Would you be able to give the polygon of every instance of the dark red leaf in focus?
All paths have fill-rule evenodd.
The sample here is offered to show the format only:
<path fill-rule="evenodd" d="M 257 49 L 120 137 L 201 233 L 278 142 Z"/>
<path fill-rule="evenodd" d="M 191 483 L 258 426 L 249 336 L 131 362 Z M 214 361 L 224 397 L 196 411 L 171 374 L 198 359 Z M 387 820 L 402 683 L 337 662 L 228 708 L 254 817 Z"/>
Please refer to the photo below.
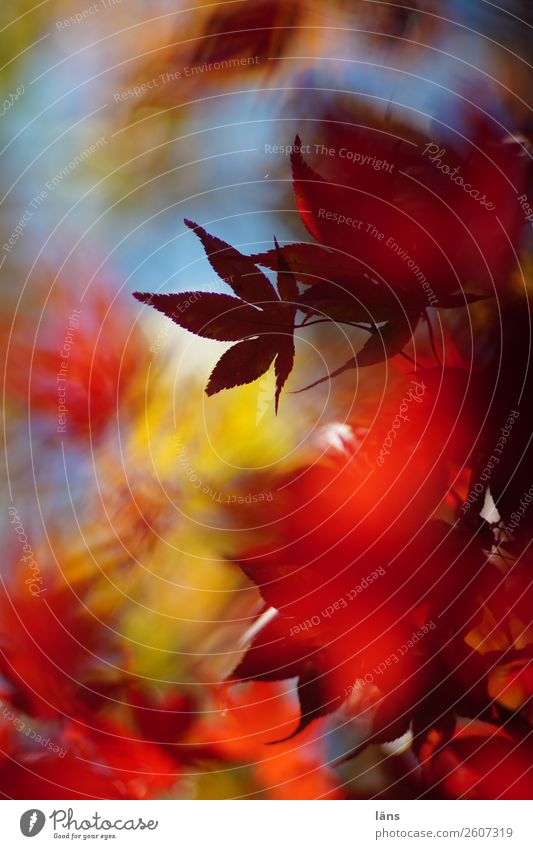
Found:
<path fill-rule="evenodd" d="M 390 298 L 388 302 L 380 296 L 380 290 L 371 281 L 361 278 L 357 291 L 349 291 L 341 284 L 325 282 L 319 282 L 304 292 L 300 297 L 299 301 L 302 309 L 319 317 L 327 318 L 339 323 L 354 323 L 375 324 L 387 321 L 402 311 L 402 306 L 396 298 Z"/>
<path fill-rule="evenodd" d="M 400 315 L 375 331 L 355 358 L 357 366 L 367 366 L 376 364 L 399 353 L 410 340 L 416 328 L 420 315 L 417 313 L 413 314 Z"/>
<path fill-rule="evenodd" d="M 185 219 L 185 224 L 196 233 L 202 243 L 210 263 L 215 272 L 227 283 L 238 297 L 249 303 L 266 305 L 270 302 L 276 302 L 278 298 L 274 288 L 267 277 L 258 269 L 251 257 L 242 254 L 235 248 L 218 238 L 210 234 L 202 227 L 189 220 Z"/>
<path fill-rule="evenodd" d="M 150 305 L 170 318 L 181 327 L 200 336 L 219 341 L 235 341 L 258 335 L 265 327 L 264 316 L 259 310 L 239 299 L 224 294 L 197 292 L 187 292 L 176 294 L 156 294 L 135 292 L 134 297 L 142 303 Z"/>
<path fill-rule="evenodd" d="M 308 285 L 315 284 L 315 279 L 331 281 L 341 272 L 344 276 L 353 274 L 353 264 L 351 258 L 338 251 L 330 250 L 312 242 L 287 244 L 283 248 L 283 259 L 288 269 L 297 275 L 299 282 Z M 251 259 L 258 264 L 275 271 L 279 270 L 279 256 L 275 248 L 268 251 L 252 255 Z"/>
<path fill-rule="evenodd" d="M 252 382 L 268 371 L 277 353 L 277 342 L 275 337 L 261 336 L 257 338 L 242 341 L 225 352 L 217 363 L 210 376 L 206 389 L 206 394 L 210 396 L 224 389 L 228 389 Z"/>
<path fill-rule="evenodd" d="M 244 256 L 231 246 L 206 232 L 203 228 L 187 221 L 187 225 L 197 231 L 213 268 L 239 297 L 216 293 L 194 292 L 167 294 L 133 293 L 137 300 L 152 306 L 173 320 L 180 326 L 197 335 L 219 341 L 240 341 L 224 353 L 212 372 L 206 390 L 208 395 L 251 382 L 267 372 L 275 358 L 276 389 L 275 406 L 277 412 L 280 393 L 294 365 L 294 327 L 299 295 L 296 279 L 286 265 L 276 241 L 279 268 L 277 281 L 279 293 L 249 257 Z"/>
<path fill-rule="evenodd" d="M 277 285 L 278 291 L 282 300 L 291 304 L 295 307 L 299 296 L 299 292 L 296 280 L 292 271 L 289 267 L 287 263 L 283 252 L 280 248 L 276 238 L 274 239 L 277 259 Z"/>
<path fill-rule="evenodd" d="M 309 287 L 299 298 L 300 305 L 339 322 L 370 321 L 379 322 L 387 320 L 404 309 L 410 311 L 427 307 L 429 303 L 423 292 L 398 293 L 361 270 L 360 266 L 350 257 L 341 252 L 328 250 L 318 245 L 301 243 L 284 245 L 283 252 L 286 262 L 298 282 Z M 435 308 L 440 309 L 460 308 L 488 297 L 463 291 L 440 296 Z M 273 270 L 279 270 L 276 249 L 252 257 L 257 263 Z"/>
<path fill-rule="evenodd" d="M 276 413 L 279 405 L 279 398 L 284 385 L 293 368 L 295 352 L 294 342 L 292 336 L 288 336 L 280 343 L 275 364 L 276 383 L 275 404 Z"/>
<path fill-rule="evenodd" d="M 293 274 L 289 269 L 276 239 L 275 240 L 275 247 L 277 254 L 278 269 L 277 280 L 277 287 L 285 309 L 288 326 L 293 327 L 295 319 L 299 294 L 297 282 Z M 279 402 L 279 398 L 284 385 L 293 368 L 295 353 L 293 330 L 279 341 L 278 353 L 275 364 L 276 383 L 275 408 L 277 413 Z"/>

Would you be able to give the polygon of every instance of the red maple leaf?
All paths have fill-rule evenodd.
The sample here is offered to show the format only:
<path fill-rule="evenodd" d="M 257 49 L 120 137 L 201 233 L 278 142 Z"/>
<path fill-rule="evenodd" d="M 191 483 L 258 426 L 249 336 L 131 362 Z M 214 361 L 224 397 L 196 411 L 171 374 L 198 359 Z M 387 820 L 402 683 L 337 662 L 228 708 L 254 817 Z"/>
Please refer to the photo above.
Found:
<path fill-rule="evenodd" d="M 449 491 L 451 470 L 457 462 L 464 464 L 474 443 L 484 411 L 474 414 L 476 392 L 470 393 L 468 373 L 457 369 L 429 369 L 416 372 L 405 421 L 394 431 L 391 424 L 400 405 L 397 399 L 384 409 L 353 455 L 329 451 L 320 462 L 261 484 L 276 492 L 274 501 L 248 520 L 268 525 L 270 539 L 259 547 L 248 549 L 237 562 L 256 585 L 265 603 L 277 613 L 257 634 L 234 674 L 234 679 L 280 680 L 297 677 L 302 716 L 300 727 L 338 708 L 365 675 L 378 687 L 383 699 L 367 744 L 400 736 L 415 718 L 421 730 L 444 715 L 474 715 L 487 709 L 486 667 L 463 639 L 479 620 L 479 589 L 495 569 L 489 565 L 484 549 L 492 549 L 480 532 L 441 519 Z M 428 633 L 406 653 L 399 649 L 413 633 L 431 623 Z"/>
<path fill-rule="evenodd" d="M 519 139 L 509 137 L 495 120 L 466 113 L 464 136 L 446 137 L 437 126 L 433 138 L 371 115 L 359 123 L 325 120 L 323 131 L 331 150 L 322 159 L 321 171 L 328 172 L 326 179 L 305 161 L 299 136 L 294 142 L 291 159 L 297 208 L 308 232 L 350 273 L 344 286 L 356 292 L 360 275 L 367 275 L 395 295 L 410 309 L 414 302 L 438 307 L 446 306 L 448 295 L 463 292 L 472 285 L 494 293 L 494 285 L 500 290 L 517 261 L 515 253 L 524 221 L 517 195 L 526 188 L 531 172 L 529 158 Z M 318 274 L 325 268 L 316 249 L 313 256 Z M 308 263 L 305 272 L 313 275 Z"/>

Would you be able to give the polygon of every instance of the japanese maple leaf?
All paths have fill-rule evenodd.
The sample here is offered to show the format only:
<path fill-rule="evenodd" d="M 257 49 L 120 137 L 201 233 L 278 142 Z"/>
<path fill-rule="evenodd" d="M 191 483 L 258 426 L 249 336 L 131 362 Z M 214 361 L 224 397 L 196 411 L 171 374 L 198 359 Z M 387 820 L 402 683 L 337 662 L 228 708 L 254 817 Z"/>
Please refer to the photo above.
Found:
<path fill-rule="evenodd" d="M 271 282 L 252 260 L 227 243 L 208 233 L 201 227 L 187 220 L 186 224 L 198 234 L 214 271 L 232 288 L 235 296 L 220 293 L 190 292 L 167 294 L 133 293 L 137 299 L 152 306 L 169 317 L 184 329 L 203 337 L 219 341 L 237 341 L 222 356 L 211 373 L 206 389 L 208 395 L 254 381 L 267 372 L 274 361 L 276 380 L 275 406 L 277 411 L 281 391 L 294 365 L 294 323 L 298 304 L 299 290 L 294 276 L 287 266 L 277 242 L 275 248 L 278 258 L 277 291 Z"/>
<path fill-rule="evenodd" d="M 461 294 L 472 284 L 486 293 L 504 285 L 511 270 L 516 267 L 516 251 L 525 220 L 516 196 L 527 190 L 532 169 L 521 140 L 506 135 L 499 124 L 488 117 L 479 118 L 472 111 L 465 115 L 465 135 L 444 138 L 442 128 L 436 128 L 433 137 L 414 132 L 412 128 L 367 116 L 364 122 L 325 120 L 320 133 L 328 139 L 329 151 L 319 162 L 320 174 L 304 159 L 300 137 L 296 137 L 291 156 L 296 204 L 304 226 L 319 245 L 293 245 L 285 250 L 289 265 L 299 280 L 312 285 L 320 279 L 342 284 L 346 290 L 369 299 L 369 304 L 388 306 L 398 298 L 407 312 L 416 305 L 442 307 L 459 306 Z M 272 251 L 253 258 L 271 268 L 276 259 Z M 370 280 L 374 283 L 374 292 L 367 286 Z"/>
<path fill-rule="evenodd" d="M 453 182 L 448 186 L 438 171 L 439 185 L 435 185 L 435 167 L 418 152 L 422 141 L 400 144 L 385 133 L 386 141 L 370 128 L 350 134 L 339 132 L 339 148 L 362 151 L 366 160 L 389 157 L 392 173 L 351 167 L 350 173 L 345 173 L 342 159 L 334 156 L 333 179 L 327 180 L 309 166 L 302 155 L 301 139 L 296 136 L 291 156 L 296 204 L 305 227 L 317 242 L 291 244 L 284 246 L 284 260 L 300 285 L 307 287 L 299 298 L 300 309 L 308 315 L 365 328 L 370 336 L 362 350 L 342 366 L 305 389 L 336 376 L 348 369 L 376 364 L 401 352 L 415 332 L 419 319 L 429 307 L 451 309 L 463 307 L 485 296 L 464 291 L 463 284 L 483 281 L 472 272 L 475 264 L 463 242 L 454 230 L 454 245 L 459 251 L 460 270 L 455 269 L 455 254 L 446 242 L 447 252 L 439 241 L 451 226 L 447 218 L 446 201 L 467 208 L 472 216 L 472 228 L 489 226 L 477 210 L 472 210 L 473 200 L 466 202 Z M 429 195 L 424 206 L 421 190 L 411 177 L 411 173 L 421 176 L 444 196 L 445 204 Z M 276 250 L 253 255 L 254 262 L 273 270 L 279 268 Z M 514 147 L 509 159 L 514 162 L 516 154 Z"/>
<path fill-rule="evenodd" d="M 358 259 L 339 249 L 309 242 L 288 244 L 283 247 L 284 262 L 300 284 L 309 287 L 299 298 L 301 308 L 328 316 L 337 321 L 377 323 L 388 320 L 402 312 L 421 312 L 428 306 L 447 309 L 460 308 L 483 298 L 482 295 L 466 292 L 441 292 L 439 298 L 434 303 L 430 303 L 424 289 L 406 288 L 402 284 L 400 275 L 391 276 L 391 283 L 379 278 Z M 273 270 L 278 270 L 277 252 L 273 249 L 251 256 L 257 264 Z M 314 230 L 310 233 L 317 238 L 320 231 Z M 299 196 L 295 187 L 297 202 Z"/>
<path fill-rule="evenodd" d="M 303 548 L 297 540 L 285 546 L 282 554 L 253 555 L 241 565 L 275 613 L 257 633 L 231 678 L 235 681 L 296 679 L 302 719 L 291 737 L 303 730 L 309 723 L 336 710 L 353 693 L 366 684 L 377 687 L 382 697 L 372 723 L 372 734 L 346 757 L 354 757 L 369 744 L 391 741 L 406 732 L 413 721 L 420 741 L 424 739 L 432 725 L 442 725 L 448 735 L 452 734 L 456 715 L 476 717 L 489 709 L 485 663 L 463 640 L 461 625 L 473 615 L 477 602 L 470 597 L 456 604 L 455 599 L 460 598 L 465 575 L 481 570 L 484 557 L 473 545 L 465 549 L 465 537 L 451 526 L 432 520 L 400 551 L 402 533 L 396 533 L 384 546 L 374 545 L 370 559 L 364 534 L 355 533 L 350 541 L 333 549 L 324 531 Z M 319 523 L 323 510 L 309 516 L 309 525 Z M 414 633 L 418 635 L 408 651 L 405 647 Z M 362 585 L 360 593 L 352 589 Z"/>
<path fill-rule="evenodd" d="M 324 539 L 314 538 L 315 562 L 305 565 L 312 545 L 289 544 L 282 556 L 255 556 L 240 565 L 256 584 L 265 602 L 277 611 L 274 617 L 259 631 L 233 674 L 233 680 L 279 680 L 297 678 L 301 713 L 300 726 L 292 733 L 298 733 L 311 722 L 337 709 L 357 687 L 357 680 L 375 684 L 384 695 L 391 694 L 383 740 L 390 740 L 402 734 L 415 714 L 419 701 L 440 684 L 444 662 L 438 655 L 440 643 L 447 645 L 448 635 L 437 625 L 440 608 L 458 593 L 465 563 L 460 567 L 461 540 L 451 539 L 451 529 L 442 523 L 430 522 L 412 543 L 405 546 L 405 553 L 394 555 L 394 550 L 402 541 L 398 533 L 382 547 L 375 545 L 369 558 L 366 540 L 361 546 L 358 535 L 333 549 Z M 426 628 L 414 652 L 402 652 L 401 648 L 419 627 Z M 407 726 L 397 734 L 392 730 L 401 721 Z M 309 521 L 319 522 L 319 517 L 314 513 Z M 436 702 L 439 711 L 444 703 L 442 698 Z M 365 588 L 359 592 L 352 589 L 361 585 Z M 447 680 L 448 693 L 453 690 Z"/>
<path fill-rule="evenodd" d="M 291 159 L 296 206 L 304 225 L 314 241 L 284 246 L 284 258 L 299 284 L 307 287 L 300 297 L 301 309 L 340 322 L 369 324 L 372 335 L 362 352 L 328 377 L 350 368 L 371 364 L 397 354 L 413 333 L 419 317 L 427 308 L 446 309 L 464 307 L 481 296 L 465 290 L 472 286 L 486 295 L 504 287 L 516 263 L 516 253 L 524 221 L 517 194 L 526 192 L 532 170 L 521 140 L 504 135 L 500 125 L 488 117 L 478 118 L 472 110 L 465 115 L 465 136 L 444 138 L 441 126 L 432 137 L 414 131 L 411 127 L 367 115 L 356 125 L 351 115 L 331 112 L 320 127 L 323 154 L 316 171 L 308 162 L 299 135 L 292 146 Z M 278 257 L 272 250 L 253 256 L 255 263 L 276 270 Z"/>
<path fill-rule="evenodd" d="M 477 492 L 471 497 L 472 490 L 479 481 L 485 491 L 488 487 L 503 522 L 522 551 L 527 550 L 533 535 L 533 507 L 528 505 L 531 498 L 533 455 L 532 423 L 533 409 L 533 364 L 531 354 L 533 315 L 533 305 L 530 298 L 520 296 L 500 301 L 484 321 L 483 334 L 479 334 L 478 354 L 472 375 L 482 390 L 482 403 L 486 412 L 481 437 L 478 443 L 468 496 L 470 513 L 478 512 L 477 503 L 483 504 L 484 492 Z"/>
<path fill-rule="evenodd" d="M 440 736 L 429 735 L 422 749 L 421 763 L 424 783 L 433 797 L 471 799 L 530 799 L 533 791 L 533 773 L 531 744 L 529 736 L 518 740 L 508 728 L 495 728 L 486 722 L 474 721 L 457 730 L 450 741 L 443 745 Z"/>
<path fill-rule="evenodd" d="M 278 495 L 271 505 L 263 506 L 260 522 L 268 524 L 270 538 L 238 557 L 239 566 L 258 589 L 266 605 L 277 613 L 258 633 L 234 674 L 235 679 L 283 680 L 297 677 L 302 714 L 301 727 L 341 706 L 357 679 L 370 674 L 384 696 L 390 694 L 391 702 L 382 708 L 383 727 L 379 721 L 373 731 L 394 738 L 399 723 L 406 726 L 421 714 L 420 725 L 437 719 L 444 704 L 449 712 L 459 703 L 462 715 L 476 715 L 486 705 L 472 682 L 485 679 L 485 669 L 470 675 L 473 662 L 460 651 L 472 654 L 463 637 L 480 620 L 474 582 L 488 570 L 480 538 L 439 518 L 449 489 L 450 463 L 464 462 L 478 429 L 478 420 L 462 410 L 469 390 L 468 374 L 457 369 L 429 369 L 415 372 L 417 400 L 409 404 L 406 420 L 394 433 L 390 426 L 400 406 L 397 398 L 381 410 L 362 446 L 351 455 L 330 449 L 321 461 L 269 481 L 268 486 Z M 434 625 L 413 654 L 396 650 L 414 630 L 431 620 Z M 446 698 L 427 699 L 442 679 L 446 681 Z M 398 660 L 376 675 L 374 670 L 395 654 Z M 375 459 L 386 444 L 392 445 L 384 463 Z M 254 527 L 260 517 L 247 517 Z M 472 576 L 465 590 L 465 575 Z"/>

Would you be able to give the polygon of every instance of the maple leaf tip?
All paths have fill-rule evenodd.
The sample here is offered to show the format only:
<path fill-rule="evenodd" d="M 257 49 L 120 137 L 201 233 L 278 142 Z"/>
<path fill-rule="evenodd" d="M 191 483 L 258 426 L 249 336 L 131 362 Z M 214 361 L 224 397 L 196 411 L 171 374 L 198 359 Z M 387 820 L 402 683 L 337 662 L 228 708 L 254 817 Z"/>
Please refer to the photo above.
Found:
<path fill-rule="evenodd" d="M 152 293 L 134 292 L 132 294 L 134 298 L 135 298 L 142 303 L 149 303 L 152 297 Z"/>
<path fill-rule="evenodd" d="M 222 390 L 219 388 L 212 382 L 211 377 L 210 377 L 205 387 L 205 393 L 208 397 L 212 397 L 212 396 L 217 394 Z"/>

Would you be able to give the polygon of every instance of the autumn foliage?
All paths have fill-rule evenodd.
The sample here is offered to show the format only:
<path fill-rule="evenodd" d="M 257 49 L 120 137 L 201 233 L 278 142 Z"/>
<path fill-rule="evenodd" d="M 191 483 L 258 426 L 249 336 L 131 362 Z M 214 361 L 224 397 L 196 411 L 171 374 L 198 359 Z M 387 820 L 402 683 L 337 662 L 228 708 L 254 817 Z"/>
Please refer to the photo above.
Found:
<path fill-rule="evenodd" d="M 2 107 L 2 304 L 4 529 L 0 592 L 0 797 L 20 800 L 255 799 L 259 800 L 532 799 L 533 788 L 531 583 L 533 576 L 533 324 L 531 83 L 522 34 L 527 4 L 344 0 L 215 0 L 204 5 L 105 2 L 77 12 L 58 0 L 28 5 L 16 0 L 4 29 L 4 84 L 28 80 Z"/>
<path fill-rule="evenodd" d="M 355 329 L 357 353 L 325 375 L 313 375 L 311 387 L 351 371 L 390 362 L 391 389 L 376 370 L 371 421 L 348 415 L 351 444 L 333 447 L 289 473 L 264 475 L 260 487 L 276 493 L 272 503 L 250 508 L 239 518 L 257 530 L 258 542 L 244 547 L 236 560 L 265 602 L 255 635 L 230 677 L 230 684 L 296 681 L 301 717 L 296 725 L 279 729 L 267 742 L 281 746 L 338 709 L 369 717 L 368 733 L 341 760 L 357 759 L 366 749 L 410 734 L 411 750 L 419 764 L 418 793 L 440 797 L 526 797 L 531 793 L 530 750 L 523 733 L 530 718 L 527 670 L 531 646 L 526 613 L 516 589 L 528 583 L 531 516 L 525 510 L 511 531 L 511 513 L 530 482 L 522 472 L 531 440 L 529 344 L 529 302 L 513 285 L 524 218 L 516 198 L 528 184 L 531 167 L 522 141 L 505 137 L 496 122 L 469 116 L 468 139 L 426 138 L 405 127 L 384 122 L 350 128 L 324 122 L 322 135 L 338 150 L 358 151 L 359 165 L 328 153 L 311 166 L 300 136 L 293 141 L 291 160 L 295 204 L 311 239 L 248 256 L 190 221 L 214 270 L 234 293 L 135 294 L 136 299 L 157 309 L 190 333 L 233 344 L 220 358 L 205 387 L 208 395 L 256 380 L 274 365 L 276 404 L 299 355 L 293 337 L 318 322 Z M 467 333 L 476 301 L 486 317 L 470 341 Z M 517 334 L 514 345 L 495 342 L 500 322 Z M 489 493 L 500 515 L 479 515 Z"/>

